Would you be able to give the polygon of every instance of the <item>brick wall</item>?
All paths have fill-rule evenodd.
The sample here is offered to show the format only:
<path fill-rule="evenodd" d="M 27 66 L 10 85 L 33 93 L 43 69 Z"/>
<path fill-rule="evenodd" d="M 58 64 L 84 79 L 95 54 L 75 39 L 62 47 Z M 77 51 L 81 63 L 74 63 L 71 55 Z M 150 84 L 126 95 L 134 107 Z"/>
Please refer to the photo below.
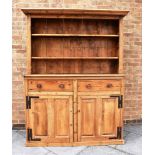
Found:
<path fill-rule="evenodd" d="M 142 44 L 141 35 L 141 0 L 13 0 L 13 21 L 12 28 L 13 36 L 12 34 L 13 40 L 12 46 L 13 50 L 13 124 L 25 124 L 24 103 L 24 85 L 23 76 L 26 72 L 26 16 L 21 12 L 20 8 L 69 8 L 98 9 L 102 9 L 129 10 L 130 12 L 124 19 L 124 71 L 126 76 L 125 79 L 125 101 L 124 120 L 137 120 L 141 119 L 141 101 L 142 103 L 141 96 L 141 48 Z"/>

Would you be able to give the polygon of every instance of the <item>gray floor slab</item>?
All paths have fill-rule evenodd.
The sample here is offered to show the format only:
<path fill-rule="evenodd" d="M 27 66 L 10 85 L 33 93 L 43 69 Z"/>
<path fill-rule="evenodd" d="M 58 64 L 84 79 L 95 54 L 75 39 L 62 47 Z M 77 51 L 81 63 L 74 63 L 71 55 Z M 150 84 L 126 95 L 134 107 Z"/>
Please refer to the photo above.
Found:
<path fill-rule="evenodd" d="M 124 126 L 124 130 L 129 132 L 137 134 L 142 135 L 142 125 L 138 123 L 139 124 L 127 124 Z"/>
<path fill-rule="evenodd" d="M 18 139 L 19 135 L 17 132 L 18 131 L 12 131 L 12 142 L 14 145 L 14 142 Z"/>
<path fill-rule="evenodd" d="M 22 135 L 18 133 L 18 131 L 15 133 L 14 131 L 13 134 L 14 140 L 12 146 L 12 155 L 44 155 L 48 153 L 49 151 L 41 147 L 25 147 L 25 137 Z"/>
<path fill-rule="evenodd" d="M 117 145 L 116 148 L 117 149 L 130 153 L 134 155 L 141 155 L 142 153 L 142 139 L 141 135 L 138 135 L 134 133 L 130 133 L 130 135 L 129 133 L 125 139 L 125 145 Z"/>
<path fill-rule="evenodd" d="M 46 149 L 53 152 L 54 153 L 58 155 L 76 155 L 77 154 L 86 148 L 86 146 L 80 146 L 76 147 L 47 147 Z"/>
<path fill-rule="evenodd" d="M 78 155 L 126 155 L 128 154 L 121 151 L 115 149 L 107 146 L 91 146 L 87 148 L 79 153 Z"/>
<path fill-rule="evenodd" d="M 17 133 L 21 135 L 25 138 L 26 138 L 26 131 L 24 130 L 17 130 Z"/>
<path fill-rule="evenodd" d="M 52 152 L 48 152 L 48 153 L 44 155 L 58 155 Z"/>
<path fill-rule="evenodd" d="M 124 134 L 125 144 L 123 145 L 119 145 L 99 146 L 88 146 L 68 147 L 25 147 L 25 142 L 26 134 L 25 130 L 13 130 L 12 133 L 12 144 L 13 142 L 12 149 L 12 155 L 141 155 L 142 153 L 142 143 L 141 145 L 142 137 L 142 131 L 141 124 L 126 124 L 124 128 Z"/>

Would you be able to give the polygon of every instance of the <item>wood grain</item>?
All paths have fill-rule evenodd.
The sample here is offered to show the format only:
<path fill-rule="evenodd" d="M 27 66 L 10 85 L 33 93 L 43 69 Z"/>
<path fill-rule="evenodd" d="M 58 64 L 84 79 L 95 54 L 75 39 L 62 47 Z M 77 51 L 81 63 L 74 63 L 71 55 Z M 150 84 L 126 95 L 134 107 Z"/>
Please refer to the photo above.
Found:
<path fill-rule="evenodd" d="M 27 17 L 27 39 L 26 46 L 27 60 L 27 69 L 26 67 L 27 74 L 31 74 L 31 17 L 29 14 Z"/>
<path fill-rule="evenodd" d="M 120 19 L 119 24 L 119 36 L 120 34 L 119 43 L 119 72 L 120 74 L 123 73 L 123 19 Z"/>
<path fill-rule="evenodd" d="M 21 10 L 26 14 L 37 15 L 35 14 L 40 15 L 40 14 L 45 15 L 52 14 L 56 15 L 60 14 L 61 15 L 66 15 L 67 17 L 68 13 L 70 15 L 93 15 L 91 16 L 96 15 L 109 15 L 113 16 L 117 15 L 119 16 L 123 16 L 128 15 L 126 14 L 130 11 L 126 10 L 114 10 L 98 9 L 90 9 L 92 10 L 88 9 L 56 9 L 42 8 L 36 9 L 38 8 L 22 8 Z"/>
<path fill-rule="evenodd" d="M 56 91 L 60 92 L 61 91 L 66 91 L 64 92 L 69 91 L 67 92 L 72 91 L 73 91 L 73 87 L 72 82 L 71 80 L 29 80 L 28 83 L 28 89 L 30 92 L 35 91 L 43 91 L 43 92 L 47 91 L 45 92 L 50 91 L 48 92 L 52 91 L 52 92 Z"/>
<path fill-rule="evenodd" d="M 51 143 L 54 142 L 69 142 L 73 140 L 73 130 L 71 125 L 73 122 L 72 114 L 71 113 L 73 109 L 72 102 L 72 97 L 66 96 L 53 96 L 53 98 L 50 98 L 47 96 L 41 98 L 32 100 L 32 107 L 29 113 L 29 119 L 30 123 L 29 127 L 32 128 L 33 133 L 33 137 L 37 138 L 41 138 L 41 142 Z"/>
<path fill-rule="evenodd" d="M 93 10 L 71 9 L 34 9 L 30 8 L 21 10 L 27 15 L 27 71 L 24 77 L 25 83 L 25 96 L 37 96 L 40 98 L 31 98 L 31 109 L 25 109 L 26 115 L 26 128 L 32 128 L 32 138 L 40 138 L 42 141 L 30 141 L 26 140 L 26 146 L 64 146 L 95 145 L 122 144 L 124 143 L 122 131 L 121 138 L 117 140 L 117 127 L 123 127 L 123 108 L 118 108 L 118 95 L 124 95 L 123 53 L 123 17 L 129 12 L 124 10 Z M 110 97 L 114 95 L 117 97 Z"/>
<path fill-rule="evenodd" d="M 96 141 L 101 140 L 105 140 L 109 137 L 117 137 L 117 127 L 119 126 L 120 114 L 120 110 L 118 110 L 118 101 L 117 97 L 115 98 L 111 98 L 107 96 L 97 96 L 93 95 L 95 96 L 79 96 L 78 99 L 78 124 L 78 141 L 89 141 L 94 140 Z"/>
<path fill-rule="evenodd" d="M 81 92 L 92 92 L 92 91 L 96 92 L 100 91 L 98 92 L 103 91 L 120 91 L 121 85 L 121 81 L 119 80 L 79 80 L 78 83 L 78 91 Z"/>

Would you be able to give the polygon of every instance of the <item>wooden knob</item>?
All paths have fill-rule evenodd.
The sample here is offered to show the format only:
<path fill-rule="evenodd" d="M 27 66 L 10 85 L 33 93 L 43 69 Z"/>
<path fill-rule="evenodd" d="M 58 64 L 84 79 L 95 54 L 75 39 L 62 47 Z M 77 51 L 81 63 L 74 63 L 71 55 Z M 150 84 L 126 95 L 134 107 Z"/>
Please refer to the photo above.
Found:
<path fill-rule="evenodd" d="M 91 89 L 92 88 L 91 84 L 87 84 L 86 87 L 87 89 Z"/>
<path fill-rule="evenodd" d="M 60 88 L 62 89 L 66 87 L 65 86 L 64 84 L 60 84 L 59 87 Z"/>
<path fill-rule="evenodd" d="M 107 88 L 109 88 L 113 87 L 113 86 L 110 82 L 108 85 L 107 83 Z"/>
<path fill-rule="evenodd" d="M 42 85 L 41 84 L 37 84 L 37 88 L 40 88 L 38 89 L 42 88 Z"/>

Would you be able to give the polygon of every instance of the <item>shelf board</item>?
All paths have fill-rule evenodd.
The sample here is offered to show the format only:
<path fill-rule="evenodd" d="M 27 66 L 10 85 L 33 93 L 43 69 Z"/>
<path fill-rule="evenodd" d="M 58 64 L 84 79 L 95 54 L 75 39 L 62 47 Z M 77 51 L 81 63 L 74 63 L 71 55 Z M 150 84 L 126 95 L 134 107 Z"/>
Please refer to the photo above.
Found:
<path fill-rule="evenodd" d="M 118 59 L 118 57 L 32 57 L 32 59 L 41 60 L 53 60 L 62 59 L 63 61 L 63 59 L 67 60 L 65 59 L 70 60 L 74 60 L 78 59 L 87 60 L 94 60 L 98 59 L 103 60 L 109 60 Z"/>
<path fill-rule="evenodd" d="M 119 35 L 115 35 L 109 34 L 110 35 L 106 34 L 108 35 L 104 34 L 106 35 L 100 34 L 32 34 L 32 36 L 39 37 L 119 37 Z"/>
<path fill-rule="evenodd" d="M 68 79 L 94 79 L 92 80 L 97 79 L 121 79 L 126 75 L 122 74 L 118 74 L 117 73 L 113 74 L 27 74 L 23 76 L 27 79 L 65 79 L 66 81 L 66 77 Z"/>
<path fill-rule="evenodd" d="M 125 75 L 123 74 L 26 74 L 28 75 L 24 75 L 24 77 L 122 77 Z"/>

